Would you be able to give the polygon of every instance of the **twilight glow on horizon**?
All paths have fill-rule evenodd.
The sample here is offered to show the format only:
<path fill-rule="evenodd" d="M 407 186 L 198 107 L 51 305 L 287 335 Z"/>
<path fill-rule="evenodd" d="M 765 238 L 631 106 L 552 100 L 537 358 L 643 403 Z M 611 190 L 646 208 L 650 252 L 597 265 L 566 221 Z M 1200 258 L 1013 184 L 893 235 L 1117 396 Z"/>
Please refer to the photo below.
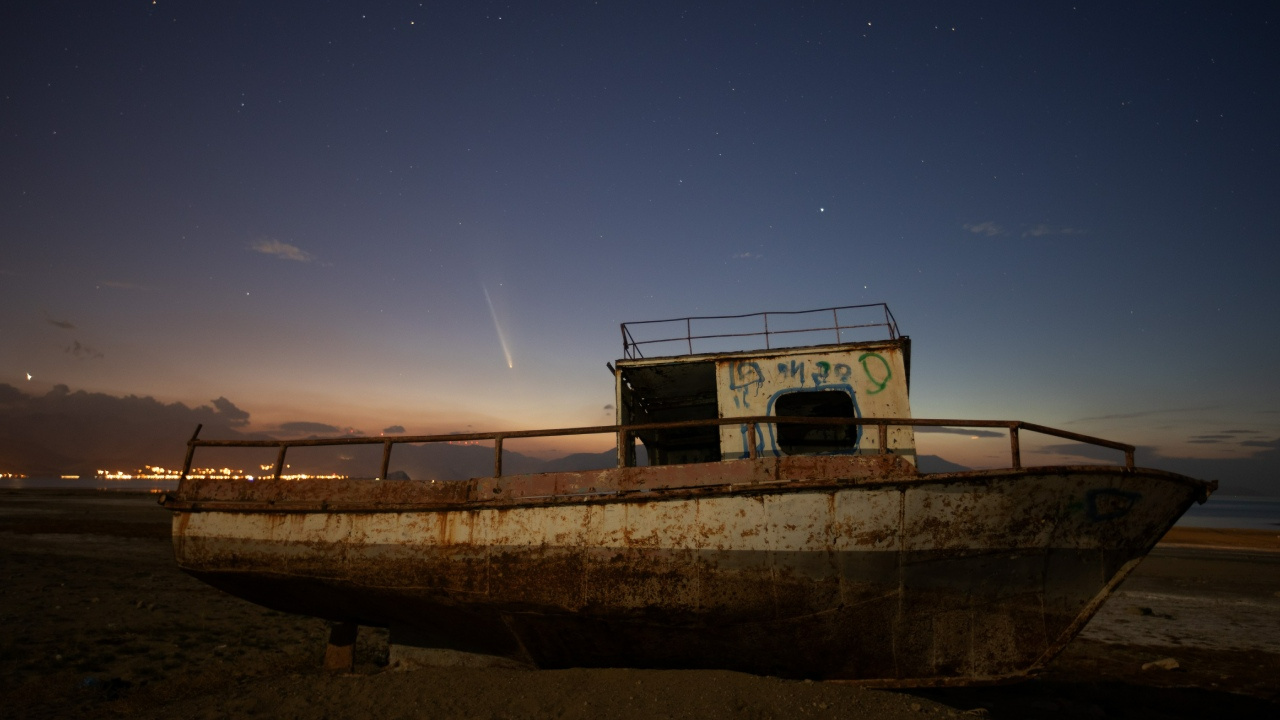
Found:
<path fill-rule="evenodd" d="M 415 434 L 613 423 L 611 362 L 621 354 L 620 322 L 886 302 L 913 343 L 911 402 L 915 416 L 1025 420 L 1140 445 L 1139 463 L 1227 476 L 1246 463 L 1280 495 L 1280 288 L 1280 133 L 1280 10 L 1269 4 L 955 3 L 382 3 L 368 8 L 337 3 L 81 2 L 5 7 L 0 25 L 5 69 L 0 117 L 0 381 L 35 396 L 56 387 L 198 405 L 224 397 L 249 414 L 249 429 L 272 433 L 293 422 Z M 1001 439 L 921 433 L 920 450 L 973 466 L 1008 453 Z M 541 455 L 606 449 L 608 436 L 530 446 Z"/>

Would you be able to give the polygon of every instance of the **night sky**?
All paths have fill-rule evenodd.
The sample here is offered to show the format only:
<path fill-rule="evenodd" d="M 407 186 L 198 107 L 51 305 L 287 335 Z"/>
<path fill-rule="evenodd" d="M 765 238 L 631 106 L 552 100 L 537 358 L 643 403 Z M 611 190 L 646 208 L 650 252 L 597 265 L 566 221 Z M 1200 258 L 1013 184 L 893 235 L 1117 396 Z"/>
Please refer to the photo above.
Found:
<path fill-rule="evenodd" d="M 394 425 L 416 433 L 612 423 L 613 381 L 604 363 L 620 356 L 621 321 L 887 302 L 913 344 L 912 403 L 915 416 L 1027 420 L 1140 445 L 1139 464 L 1174 467 L 1178 458 L 1218 459 L 1219 477 L 1244 461 L 1280 477 L 1280 290 L 1280 12 L 1273 3 L 692 3 L 648 2 L 254 3 L 149 1 L 8 3 L 0 14 L 3 98 L 0 114 L 0 381 L 37 396 L 54 387 L 199 405 L 222 396 L 250 414 L 250 428 L 267 432 L 304 420 L 374 433 Z M 971 465 L 1008 452 L 1004 441 L 922 434 L 922 449 Z"/>

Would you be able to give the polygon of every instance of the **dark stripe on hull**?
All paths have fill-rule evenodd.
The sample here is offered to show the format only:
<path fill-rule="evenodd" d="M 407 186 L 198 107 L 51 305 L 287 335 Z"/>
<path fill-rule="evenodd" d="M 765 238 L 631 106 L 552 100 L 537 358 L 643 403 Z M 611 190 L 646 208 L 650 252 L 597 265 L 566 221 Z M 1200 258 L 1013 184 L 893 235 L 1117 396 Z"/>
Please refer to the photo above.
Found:
<path fill-rule="evenodd" d="M 407 578 L 375 559 L 376 551 L 347 558 L 365 578 L 381 577 L 383 583 L 252 570 L 191 571 L 193 575 L 228 592 L 277 610 L 408 630 L 424 645 L 508 657 L 542 667 L 724 668 L 778 676 L 844 678 L 997 678 L 1022 674 L 1046 659 L 1073 634 L 1092 602 L 1129 562 L 1144 556 L 1146 548 L 1107 551 L 1054 548 L 1045 551 L 792 553 L 647 551 L 628 558 L 612 551 L 592 551 L 596 560 L 585 560 L 582 553 L 552 553 L 537 560 L 505 547 L 494 552 L 494 566 L 510 568 L 490 574 L 492 590 L 484 594 L 413 584 L 432 575 L 430 562 L 420 557 L 422 570 Z M 572 598 L 557 590 L 567 575 L 579 576 L 584 592 Z"/>

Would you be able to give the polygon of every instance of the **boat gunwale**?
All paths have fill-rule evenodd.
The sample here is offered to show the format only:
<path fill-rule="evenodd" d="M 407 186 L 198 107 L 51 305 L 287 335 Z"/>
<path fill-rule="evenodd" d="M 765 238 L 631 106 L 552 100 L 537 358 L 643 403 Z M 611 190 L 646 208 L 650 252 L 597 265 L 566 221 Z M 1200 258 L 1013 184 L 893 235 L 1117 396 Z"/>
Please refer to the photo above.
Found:
<path fill-rule="evenodd" d="M 1216 481 L 1203 481 L 1166 470 L 1102 465 L 1051 465 L 1017 468 L 1007 468 L 840 479 L 779 478 L 754 482 L 725 482 L 696 485 L 622 488 L 584 493 L 565 492 L 534 496 L 474 498 L 492 477 L 442 483 L 426 481 L 385 481 L 374 478 L 286 481 L 290 483 L 328 483 L 339 482 L 379 487 L 389 483 L 425 486 L 467 484 L 466 500 L 423 502 L 349 502 L 322 500 L 216 500 L 165 493 L 159 503 L 171 511 L 182 513 L 217 512 L 291 514 L 365 514 L 431 512 L 468 512 L 481 510 L 673 501 L 681 499 L 724 496 L 745 497 L 859 489 L 898 488 L 904 491 L 913 486 L 951 483 L 971 485 L 1043 475 L 1091 476 L 1113 474 L 1123 477 L 1143 477 L 1179 483 L 1201 491 L 1193 500 L 1203 504 L 1219 485 Z M 525 478 L 579 477 L 583 472 L 564 472 L 506 476 L 502 480 L 510 482 Z M 234 483 L 234 480 L 202 480 L 196 485 Z M 622 469 L 616 468 L 585 473 L 611 473 Z M 761 463 L 744 459 L 721 463 Z M 674 468 L 706 467 L 699 465 L 665 466 Z"/>

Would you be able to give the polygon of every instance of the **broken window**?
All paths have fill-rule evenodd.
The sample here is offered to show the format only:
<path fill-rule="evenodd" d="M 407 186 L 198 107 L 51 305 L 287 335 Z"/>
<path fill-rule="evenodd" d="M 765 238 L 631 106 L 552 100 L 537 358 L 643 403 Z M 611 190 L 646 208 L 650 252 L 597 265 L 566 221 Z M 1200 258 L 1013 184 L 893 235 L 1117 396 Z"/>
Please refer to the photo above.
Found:
<path fill-rule="evenodd" d="M 856 453 L 860 437 L 860 427 L 855 425 L 809 425 L 797 423 L 778 423 L 777 428 L 777 447 L 786 455 L 845 454 Z M 777 397 L 774 403 L 774 415 L 781 417 L 850 418 L 856 417 L 852 397 L 848 392 L 841 390 L 794 391 Z"/>
<path fill-rule="evenodd" d="M 621 375 L 622 391 L 621 396 L 623 424 L 662 423 L 717 419 L 715 362 L 673 362 L 623 368 Z M 649 465 L 663 465 L 720 461 L 721 457 L 719 427 L 713 424 L 703 426 L 644 430 L 637 432 L 636 437 L 643 443 Z"/>

